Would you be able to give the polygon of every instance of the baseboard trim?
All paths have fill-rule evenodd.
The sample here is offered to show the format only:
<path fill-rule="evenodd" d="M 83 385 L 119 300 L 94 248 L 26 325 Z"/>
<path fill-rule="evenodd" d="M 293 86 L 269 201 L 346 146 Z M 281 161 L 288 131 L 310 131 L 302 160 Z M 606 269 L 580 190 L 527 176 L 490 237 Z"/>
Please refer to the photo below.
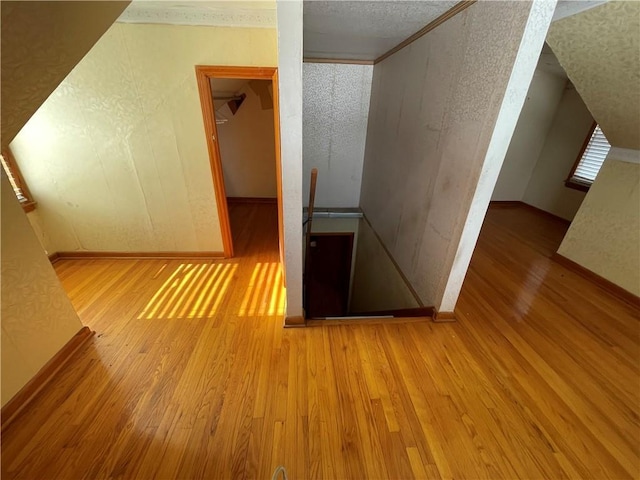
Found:
<path fill-rule="evenodd" d="M 306 325 L 308 327 L 321 327 L 334 326 L 357 325 L 382 325 L 399 324 L 418 323 L 429 322 L 430 317 L 409 317 L 399 318 L 390 317 L 386 318 L 362 318 L 322 319 L 307 320 Z"/>
<path fill-rule="evenodd" d="M 439 311 L 434 308 L 434 312 L 432 318 L 433 322 L 438 323 L 443 323 L 456 322 L 457 318 L 455 312 Z"/>
<path fill-rule="evenodd" d="M 60 258 L 58 253 L 56 252 L 52 254 L 50 254 L 48 255 L 49 261 L 53 264 L 57 262 Z"/>
<path fill-rule="evenodd" d="M 231 204 L 257 204 L 255 203 L 262 204 L 277 204 L 277 197 L 227 197 L 227 202 Z"/>
<path fill-rule="evenodd" d="M 50 255 L 50 259 L 53 255 L 56 261 L 62 259 L 89 259 L 93 258 L 116 259 L 201 259 L 224 258 L 224 252 L 215 252 L 211 251 L 197 252 L 124 252 L 102 251 L 74 251 L 70 252 L 60 252 Z"/>
<path fill-rule="evenodd" d="M 427 306 L 429 307 L 420 307 L 401 309 L 378 311 L 373 311 L 361 313 L 355 312 L 350 315 L 361 317 L 365 317 L 369 316 L 373 317 L 380 316 L 391 316 L 395 318 L 409 318 L 432 317 L 435 311 L 434 307 Z"/>
<path fill-rule="evenodd" d="M 302 316 L 286 316 L 284 322 L 284 327 L 286 328 L 305 327 L 306 325 L 306 321 L 304 317 Z"/>
<path fill-rule="evenodd" d="M 621 300 L 637 308 L 640 308 L 640 297 L 637 296 L 603 277 L 584 267 L 570 259 L 556 252 L 552 255 L 551 259 L 555 262 L 563 266 L 569 270 L 579 275 L 597 285 L 609 293 Z"/>
<path fill-rule="evenodd" d="M 490 201 L 489 207 L 494 208 L 512 208 L 519 207 L 526 208 L 530 210 L 551 218 L 564 224 L 570 225 L 571 221 L 563 218 L 534 206 L 526 203 L 522 201 Z"/>
<path fill-rule="evenodd" d="M 1 424 L 0 431 L 4 431 L 6 427 L 10 425 L 19 414 L 54 377 L 63 367 L 71 361 L 74 355 L 95 333 L 86 326 L 84 326 L 50 359 L 22 389 L 2 407 L 0 412 L 1 420 Z"/>

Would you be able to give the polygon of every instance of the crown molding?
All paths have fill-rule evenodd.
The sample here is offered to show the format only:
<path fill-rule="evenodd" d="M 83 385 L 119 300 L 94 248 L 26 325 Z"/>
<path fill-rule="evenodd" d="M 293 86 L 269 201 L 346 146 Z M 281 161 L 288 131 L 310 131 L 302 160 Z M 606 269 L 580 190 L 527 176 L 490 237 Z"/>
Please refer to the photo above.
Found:
<path fill-rule="evenodd" d="M 262 28 L 276 28 L 277 23 L 276 12 L 275 8 L 236 8 L 201 5 L 174 5 L 168 4 L 162 5 L 155 2 L 133 2 L 116 21 L 122 23 L 145 24 L 158 24 L 229 27 Z"/>

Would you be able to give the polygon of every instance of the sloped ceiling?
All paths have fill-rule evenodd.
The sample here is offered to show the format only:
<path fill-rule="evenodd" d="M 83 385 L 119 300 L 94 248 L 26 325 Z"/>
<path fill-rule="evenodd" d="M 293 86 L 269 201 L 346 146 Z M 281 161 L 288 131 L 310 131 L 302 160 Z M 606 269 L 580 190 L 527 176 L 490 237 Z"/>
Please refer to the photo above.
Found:
<path fill-rule="evenodd" d="M 1 1 L 1 33 L 2 55 L 1 59 L 2 147 L 7 146 L 27 121 L 72 69 L 84 56 L 127 6 L 130 1 L 16 1 Z"/>
<path fill-rule="evenodd" d="M 614 146 L 622 148 L 640 149 L 640 2 L 622 1 L 612 1 L 582 13 L 556 21 L 552 24 L 547 37 L 547 41 L 595 119 L 601 126 L 609 142 Z"/>
<path fill-rule="evenodd" d="M 430 1 L 400 0 L 304 0 L 304 57 L 374 60 L 455 6 L 459 0 L 434 0 Z"/>

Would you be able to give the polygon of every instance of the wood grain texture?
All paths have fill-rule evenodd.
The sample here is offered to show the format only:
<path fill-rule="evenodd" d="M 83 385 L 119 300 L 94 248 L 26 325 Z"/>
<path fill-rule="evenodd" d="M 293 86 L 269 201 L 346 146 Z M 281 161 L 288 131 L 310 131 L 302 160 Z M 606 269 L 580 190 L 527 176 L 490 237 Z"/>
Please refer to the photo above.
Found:
<path fill-rule="evenodd" d="M 187 252 L 181 252 L 177 251 L 173 252 L 127 252 L 105 251 L 74 251 L 66 252 L 62 251 L 49 255 L 49 258 L 52 263 L 60 259 L 87 258 L 109 258 L 113 259 L 136 258 L 156 258 L 160 259 L 173 258 L 177 259 L 194 258 L 221 258 L 225 256 L 224 252 L 207 251 Z"/>
<path fill-rule="evenodd" d="M 598 285 L 603 289 L 616 296 L 622 300 L 637 308 L 640 308 L 640 297 L 639 297 L 597 274 L 566 257 L 556 252 L 553 254 L 552 259 L 562 265 L 566 268 L 580 275 Z"/>
<path fill-rule="evenodd" d="M 278 275 L 277 216 L 274 205 L 240 205 L 230 208 L 237 257 L 230 260 L 181 262 L 174 260 L 60 260 L 55 267 L 83 321 L 99 332 L 94 341 L 43 391 L 2 435 L 2 478 L 269 478 L 277 465 L 285 465 L 291 478 L 506 478 L 639 478 L 639 311 L 550 259 L 567 227 L 528 209 L 490 209 L 456 311 L 458 322 L 437 324 L 418 319 L 282 329 L 283 316 L 274 310 L 282 290 Z"/>
<path fill-rule="evenodd" d="M 3 432 L 24 408 L 26 408 L 29 404 L 46 385 L 54 379 L 55 375 L 73 359 L 73 355 L 95 334 L 88 326 L 84 326 L 47 362 L 25 386 L 10 400 L 3 406 L 0 414 L 1 418 L 1 428 Z"/>
<path fill-rule="evenodd" d="M 512 207 L 524 208 L 532 210 L 539 214 L 547 216 L 566 225 L 567 227 L 570 225 L 571 221 L 563 218 L 534 206 L 526 203 L 522 201 L 495 201 L 491 200 L 490 203 L 490 208 L 514 208 Z"/>

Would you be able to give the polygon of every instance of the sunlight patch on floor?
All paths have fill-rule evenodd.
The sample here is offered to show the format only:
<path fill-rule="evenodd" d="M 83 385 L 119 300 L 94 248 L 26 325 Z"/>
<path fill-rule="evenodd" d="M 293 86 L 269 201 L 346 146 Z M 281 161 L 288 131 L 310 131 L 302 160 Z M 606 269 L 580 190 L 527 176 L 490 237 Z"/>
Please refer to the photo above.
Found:
<path fill-rule="evenodd" d="M 207 318 L 214 314 L 218 309 L 230 282 L 234 275 L 238 264 L 181 264 L 176 269 L 157 291 L 146 305 L 138 317 L 139 319 Z"/>
<path fill-rule="evenodd" d="M 238 315 L 243 316 L 280 315 L 284 314 L 285 291 L 283 286 L 281 265 L 277 262 L 269 263 L 257 263 L 253 271 L 248 287 L 242 300 Z"/>

